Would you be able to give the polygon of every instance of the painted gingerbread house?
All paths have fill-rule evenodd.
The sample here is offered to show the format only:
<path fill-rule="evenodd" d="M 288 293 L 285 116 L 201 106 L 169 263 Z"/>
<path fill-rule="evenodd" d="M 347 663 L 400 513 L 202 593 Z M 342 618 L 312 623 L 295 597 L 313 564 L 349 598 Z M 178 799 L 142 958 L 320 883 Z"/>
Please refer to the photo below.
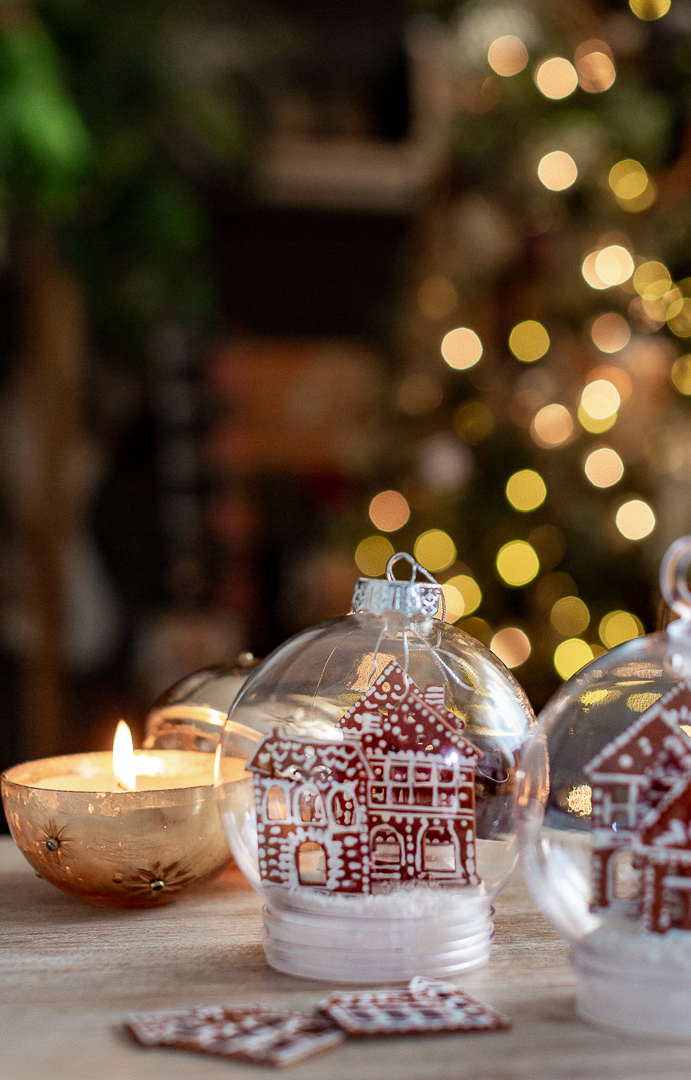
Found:
<path fill-rule="evenodd" d="M 643 819 L 633 846 L 634 853 L 641 880 L 640 915 L 644 929 L 652 932 L 663 933 L 672 928 L 691 930 L 691 774 L 678 780 L 653 810 Z"/>
<path fill-rule="evenodd" d="M 617 898 L 616 856 L 623 850 L 634 846 L 643 822 L 681 778 L 691 774 L 691 739 L 681 724 L 688 719 L 691 708 L 691 688 L 685 680 L 675 686 L 586 765 L 584 771 L 592 787 L 593 873 L 593 910 L 608 908 Z"/>
<path fill-rule="evenodd" d="M 392 883 L 426 882 L 441 885 L 476 885 L 474 775 L 480 752 L 462 733 L 462 721 L 443 706 L 439 687 L 428 688 L 423 695 L 398 665 L 391 662 L 364 695 L 340 719 L 344 741 L 327 742 L 291 735 L 278 728 L 262 740 L 246 767 L 253 773 L 258 832 L 260 873 L 265 884 L 326 889 L 339 892 L 368 893 Z"/>

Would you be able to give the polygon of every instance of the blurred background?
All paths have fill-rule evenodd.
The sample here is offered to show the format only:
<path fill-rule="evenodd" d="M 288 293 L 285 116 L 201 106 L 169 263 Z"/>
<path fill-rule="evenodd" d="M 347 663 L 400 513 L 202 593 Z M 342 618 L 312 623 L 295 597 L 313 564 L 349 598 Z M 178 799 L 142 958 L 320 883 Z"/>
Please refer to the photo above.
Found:
<path fill-rule="evenodd" d="M 610 647 L 655 628 L 658 562 L 670 541 L 691 530 L 691 2 L 684 0 L 329 0 L 1 0 L 0 10 L 0 768 L 30 757 L 108 747 L 120 716 L 140 734 L 145 709 L 174 680 L 209 663 L 231 664 L 242 650 L 262 656 L 296 630 L 346 611 L 357 575 L 381 575 L 393 551 L 408 550 L 444 583 L 448 618 L 489 646 L 512 668 L 538 709 L 564 678 Z"/>

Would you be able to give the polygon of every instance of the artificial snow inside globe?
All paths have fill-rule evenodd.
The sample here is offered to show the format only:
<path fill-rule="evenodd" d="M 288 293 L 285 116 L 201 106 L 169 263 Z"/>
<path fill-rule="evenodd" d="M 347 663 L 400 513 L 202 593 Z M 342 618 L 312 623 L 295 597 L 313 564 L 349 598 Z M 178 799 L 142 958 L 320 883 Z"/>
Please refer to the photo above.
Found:
<path fill-rule="evenodd" d="M 524 874 L 538 904 L 572 947 L 572 961 L 579 977 L 577 1009 L 586 1020 L 632 1032 L 691 1037 L 691 596 L 686 576 L 691 559 L 691 536 L 672 544 L 663 561 L 660 578 L 664 600 L 681 616 L 664 631 L 624 643 L 588 665 L 560 688 L 539 716 L 540 726 L 525 752 L 525 775 L 521 785 L 521 851 Z"/>
<path fill-rule="evenodd" d="M 482 966 L 488 958 L 492 934 L 492 903 L 514 865 L 518 755 L 536 721 L 522 689 L 496 657 L 475 640 L 437 617 L 443 589 L 407 554 L 390 559 L 386 579 L 359 579 L 351 613 L 301 632 L 277 649 L 250 676 L 234 704 L 223 732 L 216 779 L 220 811 L 235 860 L 264 900 L 265 953 L 272 967 L 297 975 L 343 981 L 400 981 L 417 974 L 449 975 Z M 394 580 L 393 565 L 402 558 L 412 564 L 411 580 Z M 236 779 L 239 761 L 246 767 L 242 778 Z"/>

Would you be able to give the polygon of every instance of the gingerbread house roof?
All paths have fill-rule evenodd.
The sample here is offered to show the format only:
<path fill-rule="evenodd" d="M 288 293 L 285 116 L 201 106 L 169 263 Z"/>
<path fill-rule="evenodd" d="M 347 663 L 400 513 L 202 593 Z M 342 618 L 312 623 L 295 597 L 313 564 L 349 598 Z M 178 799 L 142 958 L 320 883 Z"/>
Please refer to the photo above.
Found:
<path fill-rule="evenodd" d="M 667 715 L 662 706 L 663 698 L 649 709 L 634 723 L 602 749 L 583 769 L 590 780 L 601 774 L 628 776 L 645 774 L 653 768 L 658 758 L 663 754 L 677 764 L 681 772 L 691 772 L 691 740 L 680 727 L 677 720 Z"/>
<path fill-rule="evenodd" d="M 245 767 L 249 771 L 261 774 L 266 777 L 296 780 L 328 779 L 335 784 L 354 779 L 364 771 L 367 776 L 372 774 L 359 743 L 352 741 L 333 742 L 286 734 L 283 728 L 277 727 L 259 743 Z"/>
<path fill-rule="evenodd" d="M 456 749 L 466 758 L 479 758 L 483 753 L 461 734 L 456 716 L 448 710 L 425 699 L 407 674 L 397 663 L 391 662 L 383 671 L 370 689 L 353 705 L 348 709 L 338 724 L 353 737 L 362 739 L 368 748 L 384 741 L 389 750 L 416 751 L 443 753 Z"/>
<path fill-rule="evenodd" d="M 638 841 L 645 846 L 678 848 L 686 850 L 691 849 L 691 785 L 691 775 L 681 778 L 676 782 L 655 808 L 650 811 L 643 820 L 638 830 Z"/>

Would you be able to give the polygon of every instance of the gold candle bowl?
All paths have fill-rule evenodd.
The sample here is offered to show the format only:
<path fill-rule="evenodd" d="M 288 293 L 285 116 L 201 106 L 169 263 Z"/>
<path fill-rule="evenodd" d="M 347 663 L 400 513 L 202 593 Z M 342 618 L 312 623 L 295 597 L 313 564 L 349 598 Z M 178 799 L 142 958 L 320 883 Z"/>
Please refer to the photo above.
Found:
<path fill-rule="evenodd" d="M 11 835 L 37 873 L 60 889 L 102 907 L 125 908 L 154 907 L 173 902 L 187 886 L 212 879 L 228 865 L 231 857 L 218 812 L 213 783 L 211 754 L 191 751 L 164 750 L 155 752 L 164 761 L 164 775 L 148 780 L 145 790 L 118 791 L 116 781 L 105 783 L 112 771 L 111 752 L 70 755 L 23 763 L 2 773 L 2 796 Z M 238 761 L 238 776 L 245 774 L 243 764 Z M 60 790 L 64 788 L 75 786 L 80 790 Z"/>

